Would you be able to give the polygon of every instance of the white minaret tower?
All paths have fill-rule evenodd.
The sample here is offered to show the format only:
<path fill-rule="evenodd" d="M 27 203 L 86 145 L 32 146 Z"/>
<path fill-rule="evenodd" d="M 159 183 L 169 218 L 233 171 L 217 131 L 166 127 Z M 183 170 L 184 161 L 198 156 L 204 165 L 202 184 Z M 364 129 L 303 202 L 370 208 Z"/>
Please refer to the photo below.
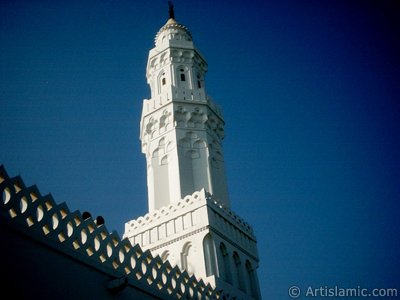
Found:
<path fill-rule="evenodd" d="M 205 59 L 193 43 L 191 34 L 187 28 L 176 22 L 171 2 L 168 21 L 159 31 L 155 38 L 155 47 L 150 50 L 146 73 L 147 81 L 151 89 L 151 98 L 143 102 L 140 133 L 142 152 L 146 155 L 149 214 L 126 223 L 124 237 L 128 237 L 132 244 L 139 244 L 145 250 L 149 249 L 156 255 L 187 272 L 193 274 L 214 286 L 241 299 L 260 299 L 256 269 L 258 265 L 258 256 L 255 237 L 250 226 L 230 210 L 222 148 L 222 141 L 224 137 L 224 123 L 221 112 L 206 93 L 204 77 L 208 67 Z"/>
<path fill-rule="evenodd" d="M 147 179 L 150 211 L 169 205 L 203 188 L 215 196 L 224 206 L 229 207 L 229 203 L 221 143 L 224 136 L 222 113 L 206 94 L 205 89 L 204 76 L 207 70 L 207 63 L 193 43 L 191 34 L 187 28 L 177 23 L 171 8 L 169 21 L 159 31 L 155 39 L 155 46 L 149 53 L 146 76 L 151 89 L 151 99 L 144 101 L 141 122 L 140 138 L 142 143 L 142 152 L 146 155 L 147 165 Z"/>

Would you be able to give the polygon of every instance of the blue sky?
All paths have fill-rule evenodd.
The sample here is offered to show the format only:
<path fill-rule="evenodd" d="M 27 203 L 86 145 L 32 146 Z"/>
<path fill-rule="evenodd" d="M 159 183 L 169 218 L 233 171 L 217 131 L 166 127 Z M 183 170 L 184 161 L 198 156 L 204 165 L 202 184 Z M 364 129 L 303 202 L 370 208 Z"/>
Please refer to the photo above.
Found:
<path fill-rule="evenodd" d="M 399 58 L 400 14 L 394 1 L 186 1 L 178 0 L 174 2 L 177 20 L 189 28 L 197 46 L 207 59 L 209 68 L 206 78 L 207 92 L 222 107 L 226 121 L 224 147 L 225 161 L 232 209 L 252 225 L 258 238 L 260 265 L 258 272 L 263 299 L 288 299 L 288 288 L 295 284 L 301 288 L 325 286 L 380 288 L 399 288 L 400 232 L 399 210 L 400 190 L 399 108 L 400 82 Z M 90 211 L 93 216 L 102 215 L 109 230 L 115 230 L 122 236 L 124 222 L 147 213 L 147 197 L 145 159 L 140 150 L 139 128 L 142 100 L 151 96 L 145 77 L 148 50 L 153 47 L 154 36 L 167 19 L 167 1 L 0 1 L 0 161 L 12 176 L 20 174 L 28 185 L 37 184 L 42 194 L 51 193 L 57 202 L 66 202 L 71 210 Z"/>

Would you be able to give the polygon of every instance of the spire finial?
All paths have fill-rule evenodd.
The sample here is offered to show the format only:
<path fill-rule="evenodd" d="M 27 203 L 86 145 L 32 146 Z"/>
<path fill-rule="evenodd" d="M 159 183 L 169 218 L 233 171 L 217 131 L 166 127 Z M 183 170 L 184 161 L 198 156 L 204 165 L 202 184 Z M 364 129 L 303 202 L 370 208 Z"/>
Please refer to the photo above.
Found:
<path fill-rule="evenodd" d="M 169 9 L 169 18 L 175 19 L 174 11 L 174 7 L 173 6 L 172 1 L 168 1 Z"/>

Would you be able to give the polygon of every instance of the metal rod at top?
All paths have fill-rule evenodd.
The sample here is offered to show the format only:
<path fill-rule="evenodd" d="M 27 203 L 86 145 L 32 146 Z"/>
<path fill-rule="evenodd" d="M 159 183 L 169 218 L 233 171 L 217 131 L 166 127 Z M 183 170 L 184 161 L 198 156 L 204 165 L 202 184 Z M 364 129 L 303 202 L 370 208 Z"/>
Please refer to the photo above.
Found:
<path fill-rule="evenodd" d="M 172 2 L 173 1 L 168 1 L 169 9 L 169 18 L 175 19 L 174 8 Z"/>

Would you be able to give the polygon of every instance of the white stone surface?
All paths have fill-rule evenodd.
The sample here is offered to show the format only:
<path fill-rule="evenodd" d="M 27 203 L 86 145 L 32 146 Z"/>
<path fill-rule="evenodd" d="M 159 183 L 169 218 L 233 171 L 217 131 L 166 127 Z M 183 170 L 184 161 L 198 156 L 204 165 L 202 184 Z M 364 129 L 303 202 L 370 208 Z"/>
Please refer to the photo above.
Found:
<path fill-rule="evenodd" d="M 190 33 L 187 28 L 170 19 L 160 30 L 156 37 L 156 44 L 149 54 L 147 69 L 147 80 L 151 90 L 151 99 L 144 100 L 141 122 L 141 132 L 142 152 L 146 154 L 147 166 L 147 177 L 149 200 L 149 211 L 154 210 L 175 202 L 203 188 L 213 194 L 224 206 L 229 207 L 229 201 L 224 166 L 222 147 L 222 140 L 224 136 L 224 122 L 220 111 L 210 98 L 206 96 L 204 78 L 207 67 L 206 61 L 194 45 Z"/>
<path fill-rule="evenodd" d="M 248 298 L 247 293 L 252 291 L 250 276 L 246 268 L 246 263 L 254 271 L 258 266 L 258 256 L 255 237 L 252 228 L 238 216 L 228 209 L 224 207 L 203 189 L 198 192 L 159 210 L 155 210 L 137 219 L 126 223 L 124 237 L 129 239 L 131 243 L 140 245 L 142 249 L 151 251 L 154 256 L 159 255 L 164 261 L 168 260 L 173 266 L 177 266 L 207 283 L 218 289 L 222 286 L 230 293 L 233 291 L 244 299 Z M 238 271 L 233 257 L 235 253 L 241 263 Z M 225 262 L 221 247 L 225 248 L 228 262 Z M 256 282 L 258 291 L 257 278 L 252 279 Z M 242 285 L 243 291 L 237 289 Z"/>
<path fill-rule="evenodd" d="M 146 155 L 149 213 L 126 223 L 124 237 L 129 239 L 133 245 L 138 244 L 145 250 L 150 250 L 154 256 L 159 255 L 163 261 L 167 260 L 173 265 L 220 290 L 239 299 L 260 299 L 257 275 L 258 257 L 256 242 L 251 226 L 231 211 L 227 187 L 222 146 L 224 135 L 224 122 L 221 111 L 206 93 L 204 77 L 207 70 L 207 63 L 194 44 L 189 30 L 184 26 L 179 24 L 172 18 L 156 34 L 155 46 L 149 53 L 146 76 L 151 90 L 151 98 L 143 100 L 140 134 L 142 152 Z"/>

